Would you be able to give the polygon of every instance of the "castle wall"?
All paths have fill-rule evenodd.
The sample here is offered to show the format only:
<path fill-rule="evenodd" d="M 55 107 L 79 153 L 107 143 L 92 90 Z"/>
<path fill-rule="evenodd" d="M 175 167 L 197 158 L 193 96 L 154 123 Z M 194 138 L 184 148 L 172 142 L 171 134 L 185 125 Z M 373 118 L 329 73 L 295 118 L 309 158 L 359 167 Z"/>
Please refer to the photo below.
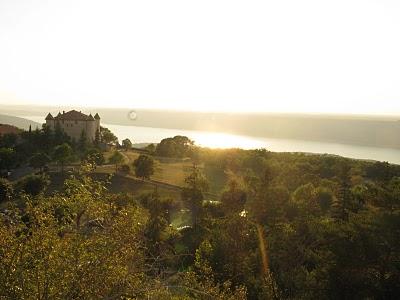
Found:
<path fill-rule="evenodd" d="M 97 127 L 95 121 L 67 120 L 58 120 L 60 121 L 48 120 L 47 119 L 46 124 L 48 127 L 49 125 L 52 130 L 55 130 L 56 121 L 57 122 L 60 124 L 60 128 L 70 137 L 76 141 L 80 139 L 82 131 L 83 130 L 86 134 L 88 141 L 92 142 L 95 138 L 96 129 Z"/>
<path fill-rule="evenodd" d="M 46 118 L 46 124 L 50 129 L 55 130 L 59 123 L 60 128 L 72 139 L 77 141 L 81 138 L 82 131 L 84 131 L 89 142 L 93 142 L 95 139 L 97 129 L 100 131 L 100 120 L 97 114 L 95 120 L 91 115 L 87 116 L 79 112 L 72 110 L 65 115 L 72 114 L 71 118 L 68 121 L 68 117 L 62 117 L 66 113 L 60 114 L 54 118 L 50 115 Z M 90 119 L 88 120 L 81 120 L 83 119 Z"/>
<path fill-rule="evenodd" d="M 55 128 L 55 121 L 53 120 L 46 120 L 46 127 L 47 125 L 50 129 L 54 130 Z"/>

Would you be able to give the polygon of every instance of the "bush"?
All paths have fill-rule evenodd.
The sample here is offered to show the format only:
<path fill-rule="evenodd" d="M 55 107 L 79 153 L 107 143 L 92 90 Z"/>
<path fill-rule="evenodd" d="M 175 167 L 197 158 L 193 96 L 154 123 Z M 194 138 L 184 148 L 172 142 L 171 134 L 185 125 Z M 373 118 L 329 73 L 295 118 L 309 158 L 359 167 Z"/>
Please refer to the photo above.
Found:
<path fill-rule="evenodd" d="M 125 164 L 124 164 L 120 166 L 118 170 L 120 171 L 118 172 L 125 174 L 125 175 L 129 174 L 131 170 L 129 165 Z"/>
<path fill-rule="evenodd" d="M 46 189 L 50 182 L 47 176 L 41 175 L 29 175 L 25 177 L 22 180 L 17 183 L 17 189 L 21 192 L 25 192 L 25 193 L 33 196 L 37 196 L 38 195 Z"/>
<path fill-rule="evenodd" d="M 0 178 L 0 203 L 6 201 L 10 199 L 13 192 L 13 189 L 11 184 L 8 180 L 4 178 Z"/>

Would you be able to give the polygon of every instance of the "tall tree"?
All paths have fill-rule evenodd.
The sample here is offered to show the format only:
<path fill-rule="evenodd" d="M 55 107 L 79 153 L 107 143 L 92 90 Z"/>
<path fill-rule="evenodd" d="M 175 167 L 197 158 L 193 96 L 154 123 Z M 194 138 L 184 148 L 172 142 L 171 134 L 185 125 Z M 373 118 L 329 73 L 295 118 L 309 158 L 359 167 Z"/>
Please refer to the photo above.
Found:
<path fill-rule="evenodd" d="M 44 167 L 49 163 L 51 159 L 50 158 L 47 154 L 43 153 L 37 153 L 33 155 L 30 160 L 30 166 L 36 169 L 39 168 L 40 170 L 40 172 L 42 172 Z"/>
<path fill-rule="evenodd" d="M 92 149 L 88 149 L 85 154 L 85 160 L 90 163 L 96 166 L 100 166 L 100 165 L 104 164 L 105 160 L 103 153 L 97 148 L 90 148 Z"/>
<path fill-rule="evenodd" d="M 222 208 L 227 215 L 234 214 L 239 215 L 239 213 L 243 211 L 247 199 L 247 195 L 246 193 L 239 185 L 238 181 L 234 179 L 231 179 L 228 185 L 228 189 L 224 192 L 223 193 L 221 197 L 221 204 Z"/>
<path fill-rule="evenodd" d="M 192 221 L 194 225 L 198 225 L 202 219 L 204 210 L 203 209 L 204 192 L 208 191 L 208 183 L 204 176 L 196 164 L 193 164 L 191 173 L 185 179 L 185 186 L 183 187 L 181 196 L 183 201 L 189 209 L 191 213 L 192 217 Z"/>
<path fill-rule="evenodd" d="M 122 143 L 122 147 L 127 151 L 131 149 L 132 147 L 132 141 L 131 143 L 130 139 L 127 138 L 123 140 Z"/>
<path fill-rule="evenodd" d="M 348 215 L 351 198 L 352 197 L 350 188 L 351 188 L 350 167 L 348 163 L 343 163 L 339 176 L 340 176 L 340 184 L 339 193 L 337 199 L 333 202 L 332 213 L 334 217 L 343 220 L 348 220 Z"/>
<path fill-rule="evenodd" d="M 15 151 L 11 148 L 0 148 L 0 170 L 6 170 L 8 171 L 16 165 L 16 158 Z"/>
<path fill-rule="evenodd" d="M 124 161 L 124 157 L 119 151 L 115 150 L 111 156 L 110 155 L 109 161 L 111 164 L 115 164 L 115 170 L 117 173 L 118 169 L 118 165 L 120 164 Z"/>
<path fill-rule="evenodd" d="M 88 142 L 86 132 L 83 130 L 82 129 L 78 142 L 77 147 L 78 145 L 78 149 L 81 153 L 85 153 L 87 149 L 88 145 Z"/>
<path fill-rule="evenodd" d="M 100 131 L 98 128 L 95 133 L 95 137 L 94 142 L 93 142 L 95 146 L 99 146 L 100 142 L 101 142 Z"/>
<path fill-rule="evenodd" d="M 133 164 L 135 171 L 136 176 L 142 178 L 142 180 L 151 178 L 149 177 L 154 174 L 154 162 L 153 158 L 147 155 L 140 155 L 133 163 Z"/>
<path fill-rule="evenodd" d="M 66 143 L 64 143 L 64 144 L 56 146 L 54 150 L 53 157 L 61 166 L 61 172 L 63 172 L 65 163 L 69 162 L 72 158 L 72 148 Z"/>
<path fill-rule="evenodd" d="M 100 131 L 101 141 L 107 144 L 112 144 L 116 145 L 118 143 L 118 139 L 108 128 L 102 127 L 101 127 Z"/>

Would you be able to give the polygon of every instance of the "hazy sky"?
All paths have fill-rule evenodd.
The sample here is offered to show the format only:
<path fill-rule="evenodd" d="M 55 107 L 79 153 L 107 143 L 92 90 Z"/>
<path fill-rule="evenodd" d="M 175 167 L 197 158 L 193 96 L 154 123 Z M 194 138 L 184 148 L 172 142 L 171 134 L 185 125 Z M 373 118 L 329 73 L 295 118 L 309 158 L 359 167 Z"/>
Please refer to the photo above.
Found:
<path fill-rule="evenodd" d="M 0 0 L 0 104 L 34 103 L 62 105 L 111 106 L 138 108 L 158 108 L 204 110 L 371 113 L 400 114 L 400 1 L 341 0 L 323 1 L 294 0 L 258 1 L 211 0 L 153 1 L 149 0 L 135 1 L 70 1 Z"/>

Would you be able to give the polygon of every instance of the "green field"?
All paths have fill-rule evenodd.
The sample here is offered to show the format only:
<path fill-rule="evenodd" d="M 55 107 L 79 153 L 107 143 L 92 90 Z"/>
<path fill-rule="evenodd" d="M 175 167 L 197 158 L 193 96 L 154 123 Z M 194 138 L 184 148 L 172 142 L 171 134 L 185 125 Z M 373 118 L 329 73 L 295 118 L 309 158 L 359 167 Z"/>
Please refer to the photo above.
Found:
<path fill-rule="evenodd" d="M 168 158 L 154 157 L 155 161 L 155 173 L 151 177 L 152 180 L 180 187 L 184 186 L 184 179 L 191 173 L 192 163 L 189 159 L 180 159 Z M 201 164 L 200 167 L 205 175 L 210 184 L 210 193 L 215 194 L 219 194 L 225 185 L 226 183 L 226 174 L 219 169 L 205 167 Z M 125 163 L 129 164 L 132 168 L 132 162 L 141 154 L 133 150 L 131 151 L 121 151 L 125 158 Z M 108 166 L 97 167 L 102 172 L 114 172 L 115 168 L 112 166 L 106 165 Z M 109 157 L 111 153 L 107 152 L 105 157 Z M 135 173 L 132 171 L 132 175 Z"/>

